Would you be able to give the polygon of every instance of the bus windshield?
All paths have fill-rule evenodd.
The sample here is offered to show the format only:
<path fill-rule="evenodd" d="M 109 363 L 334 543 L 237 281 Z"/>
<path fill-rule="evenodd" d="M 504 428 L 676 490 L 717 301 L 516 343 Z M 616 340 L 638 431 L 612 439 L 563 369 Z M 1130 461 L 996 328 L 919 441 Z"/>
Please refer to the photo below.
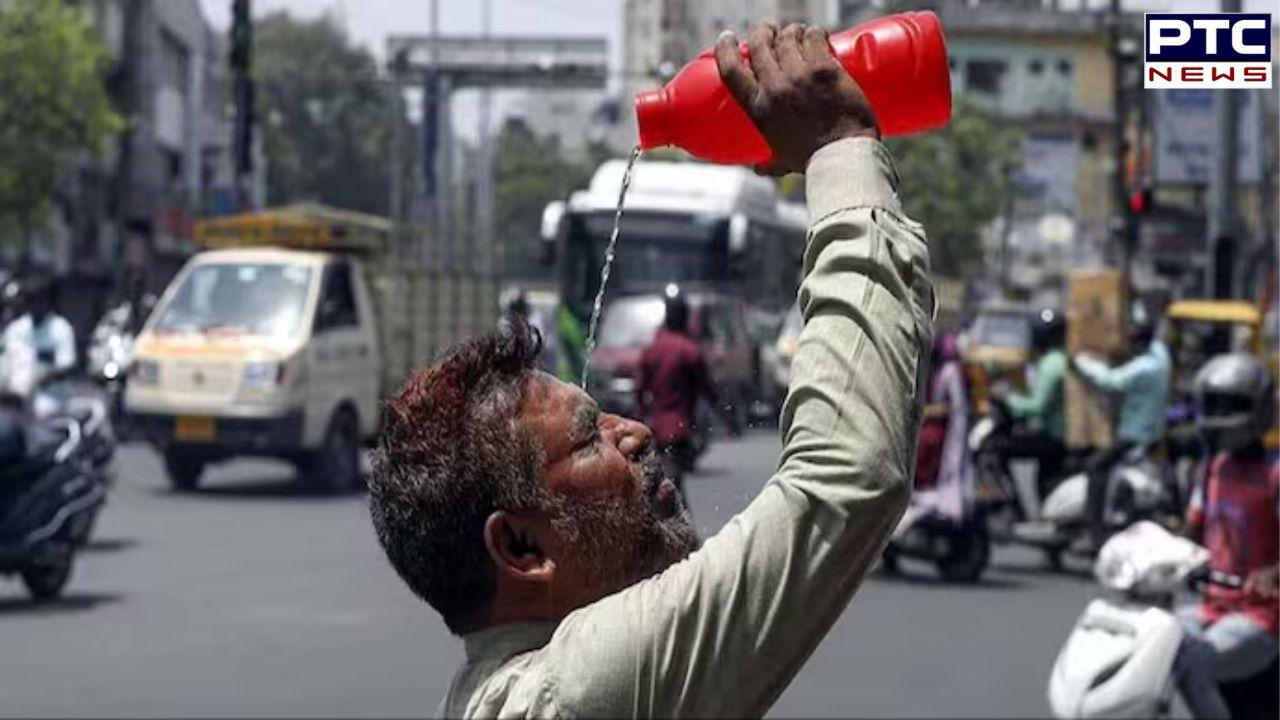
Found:
<path fill-rule="evenodd" d="M 289 337 L 300 331 L 313 270 L 305 266 L 275 263 L 211 263 L 193 267 L 159 315 L 152 329 L 158 333 L 198 332 L 205 333 L 217 332 L 276 337 Z"/>

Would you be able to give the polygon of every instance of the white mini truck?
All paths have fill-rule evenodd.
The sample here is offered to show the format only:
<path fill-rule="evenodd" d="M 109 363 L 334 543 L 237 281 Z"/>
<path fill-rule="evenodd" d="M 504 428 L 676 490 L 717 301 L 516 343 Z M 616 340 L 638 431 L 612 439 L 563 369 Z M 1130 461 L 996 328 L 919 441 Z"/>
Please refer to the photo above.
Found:
<path fill-rule="evenodd" d="M 126 408 L 148 441 L 162 454 L 170 482 L 175 489 L 194 490 L 209 463 L 244 456 L 280 458 L 295 463 L 301 480 L 326 491 L 356 487 L 360 481 L 360 448 L 378 433 L 382 399 L 397 389 L 412 368 L 462 337 L 492 327 L 497 285 L 487 278 L 407 269 L 388 259 L 386 223 L 380 219 L 304 206 L 213 221 L 200 228 L 203 242 L 216 248 L 195 255 L 172 281 L 148 319 L 135 345 L 135 360 L 126 390 Z"/>

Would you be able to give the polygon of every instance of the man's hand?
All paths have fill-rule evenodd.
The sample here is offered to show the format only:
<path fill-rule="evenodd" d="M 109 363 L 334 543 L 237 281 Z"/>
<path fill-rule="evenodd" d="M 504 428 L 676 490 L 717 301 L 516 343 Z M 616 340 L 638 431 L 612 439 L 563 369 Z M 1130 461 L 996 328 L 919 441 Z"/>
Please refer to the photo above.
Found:
<path fill-rule="evenodd" d="M 1265 599 L 1273 599 L 1280 596 L 1280 568 L 1273 566 L 1254 571 L 1246 578 L 1243 589 L 1246 594 L 1253 595 Z"/>
<path fill-rule="evenodd" d="M 749 64 L 742 58 L 737 37 L 728 30 L 720 36 L 715 49 L 717 65 L 723 82 L 757 127 L 773 151 L 770 165 L 756 168 L 757 172 L 775 175 L 804 171 L 812 154 L 825 145 L 844 138 L 857 137 L 879 138 L 879 134 L 872 109 L 864 94 L 832 54 L 826 31 L 820 28 L 794 24 L 781 29 L 771 23 L 754 27 L 748 34 Z"/>

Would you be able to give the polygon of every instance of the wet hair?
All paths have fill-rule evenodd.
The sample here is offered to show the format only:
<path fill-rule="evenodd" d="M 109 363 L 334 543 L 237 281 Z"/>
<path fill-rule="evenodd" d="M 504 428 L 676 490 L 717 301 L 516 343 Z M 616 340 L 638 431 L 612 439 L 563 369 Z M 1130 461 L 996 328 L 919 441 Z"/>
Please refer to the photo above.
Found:
<path fill-rule="evenodd" d="M 530 509 L 540 506 L 538 480 L 544 457 L 534 434 L 515 422 L 526 381 L 534 371 L 542 343 L 523 318 L 516 317 L 502 331 L 474 339 L 452 349 L 443 358 L 415 372 L 395 396 L 387 402 L 380 443 L 375 452 L 370 487 L 370 511 L 377 536 L 392 566 L 411 590 L 439 612 L 452 633 L 461 634 L 480 628 L 494 594 L 494 567 L 484 543 L 484 524 L 494 511 Z"/>

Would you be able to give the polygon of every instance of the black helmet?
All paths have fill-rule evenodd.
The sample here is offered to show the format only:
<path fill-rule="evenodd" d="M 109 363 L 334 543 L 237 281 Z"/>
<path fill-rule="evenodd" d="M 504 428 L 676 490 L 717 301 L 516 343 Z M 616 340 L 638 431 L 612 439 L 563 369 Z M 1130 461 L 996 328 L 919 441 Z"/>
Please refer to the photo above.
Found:
<path fill-rule="evenodd" d="M 1247 446 L 1261 438 L 1270 424 L 1274 393 L 1272 379 L 1263 364 L 1253 356 L 1245 353 L 1232 353 L 1214 357 L 1197 373 L 1194 385 L 1197 424 L 1211 444 L 1219 449 L 1232 450 Z"/>
<path fill-rule="evenodd" d="M 1156 323 L 1147 306 L 1147 305 L 1140 301 L 1132 303 L 1130 317 L 1129 338 L 1135 352 L 1142 350 L 1152 343 L 1155 338 L 1156 330 Z"/>
<path fill-rule="evenodd" d="M 687 301 L 676 285 L 672 284 L 667 286 L 665 294 L 665 307 L 664 328 L 682 333 L 688 331 L 688 323 L 689 309 Z"/>
<path fill-rule="evenodd" d="M 1066 324 L 1065 319 L 1061 313 L 1051 308 L 1043 308 L 1033 320 L 1031 338 L 1032 346 L 1036 351 L 1043 352 L 1055 348 L 1064 347 L 1066 340 Z"/>

